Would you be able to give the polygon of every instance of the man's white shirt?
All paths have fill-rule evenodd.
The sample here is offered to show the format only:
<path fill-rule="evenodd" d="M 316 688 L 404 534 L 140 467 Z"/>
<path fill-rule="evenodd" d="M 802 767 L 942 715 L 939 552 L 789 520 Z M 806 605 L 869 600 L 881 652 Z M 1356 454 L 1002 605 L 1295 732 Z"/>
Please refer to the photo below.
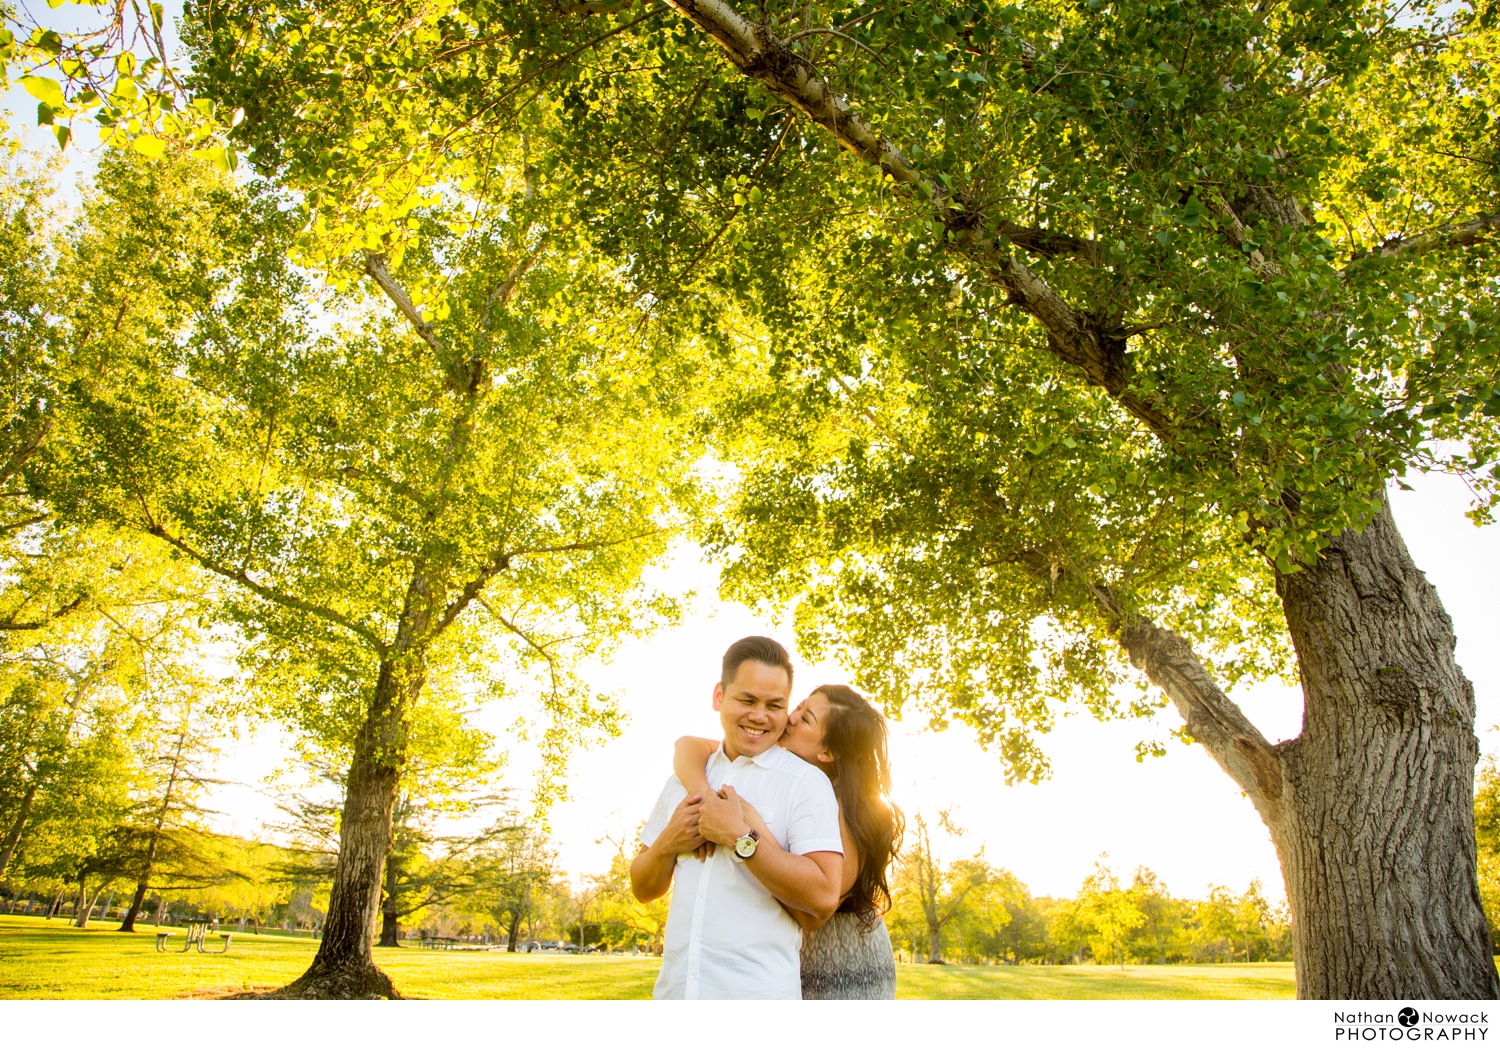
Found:
<path fill-rule="evenodd" d="M 653 993 L 656 999 L 799 999 L 801 929 L 731 850 L 720 845 L 705 863 L 690 854 L 677 858 L 664 942 L 663 964 Z M 837 802 L 827 776 L 820 769 L 774 745 L 758 756 L 729 760 L 721 747 L 707 762 L 706 774 L 712 789 L 732 785 L 741 798 L 753 805 L 783 849 L 795 854 L 842 851 Z M 688 793 L 676 776 L 669 779 L 640 835 L 648 847 L 663 831 L 676 807 Z"/>

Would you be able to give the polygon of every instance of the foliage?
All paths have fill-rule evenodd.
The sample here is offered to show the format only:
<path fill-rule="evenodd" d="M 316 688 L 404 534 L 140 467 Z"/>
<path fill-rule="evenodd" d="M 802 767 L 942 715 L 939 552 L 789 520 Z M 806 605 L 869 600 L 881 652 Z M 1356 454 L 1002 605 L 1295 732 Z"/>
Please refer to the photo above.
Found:
<path fill-rule="evenodd" d="M 973 859 L 960 861 L 945 867 L 933 853 L 930 831 L 925 816 L 917 812 L 908 833 L 906 845 L 897 863 L 892 891 L 891 922 L 895 938 L 910 944 L 913 955 L 921 955 L 931 962 L 943 962 L 943 933 L 961 914 L 980 911 L 970 907 L 970 897 L 988 884 L 995 874 L 983 860 L 983 851 Z M 1010 920 L 1003 907 L 978 919 L 993 926 L 1002 926 Z M 947 810 L 938 814 L 939 827 L 951 834 L 962 835 Z M 984 903 L 995 904 L 993 898 Z"/>
<path fill-rule="evenodd" d="M 546 917 L 548 899 L 554 895 L 556 857 L 544 834 L 537 828 L 526 824 L 513 812 L 497 820 L 479 837 L 470 853 L 472 868 L 471 890 L 466 896 L 464 910 L 484 916 L 499 929 L 501 941 L 513 952 L 521 948 L 523 925 L 529 941 L 535 927 Z"/>
<path fill-rule="evenodd" d="M 1090 937 L 1090 947 L 1095 959 L 1104 962 L 1116 961 L 1123 968 L 1125 938 L 1132 931 L 1145 924 L 1145 916 L 1138 906 L 1137 894 L 1121 886 L 1116 876 L 1101 861 L 1096 861 L 1095 870 L 1084 881 L 1076 902 L 1076 919 Z"/>
<path fill-rule="evenodd" d="M 959 889 L 970 887 L 942 923 L 942 958 L 947 962 L 1028 964 L 1089 963 L 1118 966 L 1146 964 L 1289 960 L 1291 955 L 1287 916 L 1266 904 L 1260 884 L 1254 880 L 1239 897 L 1223 887 L 1212 887 L 1204 901 L 1174 899 L 1164 884 L 1150 869 L 1139 868 L 1127 887 L 1101 858 L 1072 899 L 1034 898 L 1026 886 L 1008 871 L 988 865 L 982 855 L 945 864 L 934 862 L 940 884 Z M 934 959 L 920 886 L 909 875 L 897 880 L 892 911 L 885 917 L 898 956 L 916 961 Z"/>
<path fill-rule="evenodd" d="M 590 892 L 593 902 L 591 914 L 599 924 L 597 940 L 615 950 L 643 951 L 655 955 L 662 951 L 670 894 L 647 902 L 640 902 L 630 888 L 629 867 L 634 854 L 626 851 L 625 842 L 637 841 L 632 837 L 622 841 L 613 858 L 608 873 L 593 878 Z"/>
<path fill-rule="evenodd" d="M 1500 773 L 1492 756 L 1481 763 L 1476 780 L 1475 817 L 1479 887 L 1494 944 L 1500 949 Z"/>

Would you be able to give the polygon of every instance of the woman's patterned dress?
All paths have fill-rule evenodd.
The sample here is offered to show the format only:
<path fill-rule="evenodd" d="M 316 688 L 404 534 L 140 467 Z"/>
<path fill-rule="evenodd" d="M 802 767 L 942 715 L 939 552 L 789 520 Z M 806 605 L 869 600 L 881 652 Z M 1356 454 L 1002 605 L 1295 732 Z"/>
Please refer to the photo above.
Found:
<path fill-rule="evenodd" d="M 869 933 L 861 932 L 859 915 L 841 911 L 834 914 L 827 924 L 814 931 L 804 931 L 801 953 L 801 986 L 803 999 L 895 999 L 895 964 L 891 945 L 883 918 L 878 918 Z"/>

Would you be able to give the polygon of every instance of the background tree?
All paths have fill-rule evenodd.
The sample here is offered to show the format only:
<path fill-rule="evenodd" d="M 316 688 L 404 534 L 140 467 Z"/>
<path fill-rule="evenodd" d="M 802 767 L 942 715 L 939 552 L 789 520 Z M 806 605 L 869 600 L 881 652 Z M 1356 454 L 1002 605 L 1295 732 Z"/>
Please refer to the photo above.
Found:
<path fill-rule="evenodd" d="M 1126 949 L 1128 954 L 1140 960 L 1160 964 L 1178 960 L 1183 950 L 1183 930 L 1187 914 L 1182 903 L 1173 898 L 1165 885 L 1155 873 L 1142 866 L 1135 872 L 1130 890 L 1135 905 L 1142 915 L 1142 923 L 1128 933 Z"/>
<path fill-rule="evenodd" d="M 672 422 L 686 404 L 668 392 L 686 375 L 684 361 L 661 370 L 650 340 L 620 338 L 605 327 L 634 321 L 614 310 L 611 269 L 572 234 L 545 223 L 545 201 L 502 168 L 480 213 L 437 208 L 411 217 L 428 239 L 399 258 L 366 252 L 360 262 L 375 300 L 352 288 L 338 303 L 351 325 L 322 335 L 309 326 L 314 293 L 286 260 L 295 219 L 267 195 L 236 189 L 203 165 L 145 166 L 117 158 L 102 166 L 95 228 L 139 228 L 141 253 L 162 242 L 218 247 L 191 270 L 168 275 L 182 284 L 173 308 L 188 316 L 172 327 L 104 282 L 74 313 L 124 311 L 116 337 L 133 356 L 126 381 L 88 391 L 76 442 L 98 468 L 86 477 L 58 470 L 46 478 L 52 495 L 75 518 L 102 519 L 157 540 L 231 585 L 220 611 L 242 634 L 259 710 L 279 715 L 350 762 L 327 927 L 311 970 L 287 995 L 395 994 L 369 956 L 396 791 L 408 752 L 410 722 L 429 678 L 462 675 L 483 683 L 536 681 L 547 721 L 540 737 L 548 778 L 558 773 L 568 747 L 614 725 L 614 709 L 571 676 L 571 661 L 651 622 L 670 608 L 635 590 L 640 567 L 663 549 L 678 504 L 690 498 L 693 450 Z"/>
<path fill-rule="evenodd" d="M 605 932 L 605 938 L 612 947 L 637 949 L 643 947 L 648 954 L 660 954 L 663 949 L 663 940 L 670 897 L 664 897 L 648 902 L 637 901 L 630 884 L 629 865 L 635 854 L 633 846 L 637 836 L 630 836 L 619 841 L 608 872 L 594 881 L 600 892 L 596 899 L 595 911 Z"/>
<path fill-rule="evenodd" d="M 204 822 L 209 812 L 200 804 L 204 790 L 222 782 L 210 777 L 205 767 L 215 753 L 211 731 L 195 708 L 206 701 L 207 682 L 181 667 L 157 668 L 152 695 L 162 715 L 176 709 L 176 720 L 163 719 L 148 738 L 141 788 L 136 805 L 115 833 L 119 874 L 135 878 L 135 889 L 120 926 L 120 932 L 132 932 L 150 889 L 181 889 L 228 880 L 234 873 L 215 870 L 202 849 L 208 832 Z"/>
<path fill-rule="evenodd" d="M 1089 936 L 1095 960 L 1116 962 L 1123 970 L 1125 959 L 1125 943 L 1129 933 L 1144 924 L 1145 916 L 1138 905 L 1139 889 L 1121 886 L 1117 877 L 1101 860 L 1095 861 L 1095 869 L 1083 882 L 1077 898 L 1077 919 Z"/>
<path fill-rule="evenodd" d="M 500 817 L 481 837 L 482 844 L 474 852 L 473 900 L 496 925 L 510 952 L 521 950 L 524 927 L 526 940 L 530 941 L 533 928 L 540 918 L 548 889 L 555 880 L 556 856 L 541 830 L 524 822 L 516 812 Z"/>
<path fill-rule="evenodd" d="M 963 914 L 970 895 L 988 882 L 992 872 L 981 856 L 944 866 L 933 853 L 930 832 L 924 816 L 919 813 L 914 816 L 912 839 L 897 862 L 892 912 L 898 929 L 920 928 L 923 938 L 920 942 L 913 940 L 913 949 L 924 951 L 928 963 L 943 964 L 943 930 Z M 947 810 L 939 813 L 939 826 L 954 837 L 962 834 Z"/>
<path fill-rule="evenodd" d="M 1012 923 L 1025 922 L 1025 906 L 1031 898 L 1025 886 L 1008 871 L 994 868 L 979 857 L 955 864 L 954 871 L 958 878 L 978 882 L 966 899 L 965 906 L 954 926 L 956 935 L 949 943 L 957 942 L 961 959 L 966 962 L 1005 958 L 1025 935 L 1011 933 Z"/>
<path fill-rule="evenodd" d="M 1477 777 L 1475 805 L 1475 817 L 1478 857 L 1479 888 L 1493 944 L 1500 950 L 1500 773 L 1492 756 L 1481 764 Z"/>

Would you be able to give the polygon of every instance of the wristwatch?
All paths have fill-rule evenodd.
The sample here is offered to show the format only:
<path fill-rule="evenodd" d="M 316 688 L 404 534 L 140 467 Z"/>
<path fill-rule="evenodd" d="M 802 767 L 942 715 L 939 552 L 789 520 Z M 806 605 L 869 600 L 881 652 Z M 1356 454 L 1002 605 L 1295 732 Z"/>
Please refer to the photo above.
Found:
<path fill-rule="evenodd" d="M 734 853 L 740 860 L 746 860 L 753 856 L 757 849 L 759 838 L 758 833 L 752 829 L 736 839 L 734 845 Z"/>

